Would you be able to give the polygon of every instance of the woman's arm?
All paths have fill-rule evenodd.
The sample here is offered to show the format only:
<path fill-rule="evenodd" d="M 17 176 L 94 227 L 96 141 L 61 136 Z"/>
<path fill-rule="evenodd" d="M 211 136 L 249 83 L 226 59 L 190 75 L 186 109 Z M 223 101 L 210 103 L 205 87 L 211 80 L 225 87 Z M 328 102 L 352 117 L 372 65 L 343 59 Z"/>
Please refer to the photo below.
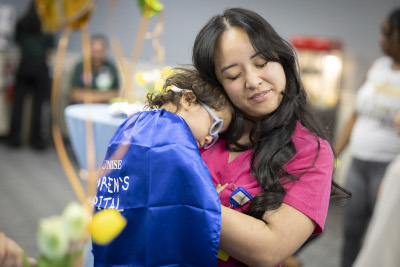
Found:
<path fill-rule="evenodd" d="M 350 139 L 350 137 L 352 130 L 357 118 L 357 112 L 356 114 L 355 110 L 349 119 L 346 123 L 343 129 L 337 139 L 335 143 L 335 153 L 336 153 L 338 157 L 348 144 Z"/>
<path fill-rule="evenodd" d="M 316 142 L 315 138 L 304 128 L 300 127 L 293 138 L 297 150 L 295 155 L 285 166 L 286 171 L 300 179 L 284 184 L 286 194 L 282 204 L 278 209 L 264 212 L 262 221 L 222 206 L 222 220 L 220 244 L 220 249 L 234 258 L 251 266 L 277 266 L 301 247 L 313 232 L 319 233 L 323 230 L 328 209 L 331 190 L 334 157 L 331 147 L 327 141 L 323 140 Z"/>
<path fill-rule="evenodd" d="M 282 263 L 288 257 L 294 253 L 307 239 L 312 233 L 316 226 L 315 222 L 296 209 L 288 205 L 283 203 L 281 207 L 276 210 L 266 212 L 263 217 L 263 221 L 255 218 L 235 211 L 226 207 L 222 206 L 222 221 L 220 245 L 220 249 L 230 255 L 234 255 L 234 258 L 250 266 L 276 266 Z M 267 225 L 264 221 L 268 221 Z"/>
<path fill-rule="evenodd" d="M 346 147 L 348 145 L 353 127 L 355 123 L 357 118 L 357 114 L 355 110 L 353 112 L 336 139 L 335 143 L 335 147 L 334 150 L 336 154 L 336 156 L 339 156 Z M 368 73 L 371 68 L 372 67 L 370 67 L 362 82 L 358 88 L 359 88 L 367 81 L 367 77 Z"/>

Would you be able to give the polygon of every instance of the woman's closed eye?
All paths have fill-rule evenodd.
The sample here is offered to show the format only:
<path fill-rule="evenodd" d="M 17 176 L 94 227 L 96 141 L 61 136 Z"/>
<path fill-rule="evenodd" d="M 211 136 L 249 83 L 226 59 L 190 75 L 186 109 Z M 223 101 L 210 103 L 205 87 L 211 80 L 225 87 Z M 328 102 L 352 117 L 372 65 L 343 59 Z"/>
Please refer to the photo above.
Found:
<path fill-rule="evenodd" d="M 256 67 L 258 68 L 262 68 L 266 66 L 268 62 L 267 61 L 262 64 L 257 64 Z"/>
<path fill-rule="evenodd" d="M 227 78 L 233 81 L 239 78 L 242 74 L 243 73 L 239 73 L 239 74 L 233 77 Z"/>
<path fill-rule="evenodd" d="M 255 67 L 260 69 L 265 67 L 265 65 L 266 67 L 269 61 L 265 61 L 261 64 L 255 64 Z M 234 81 L 241 77 L 242 75 L 242 73 L 241 73 L 237 74 L 238 75 L 228 77 L 229 80 Z"/>

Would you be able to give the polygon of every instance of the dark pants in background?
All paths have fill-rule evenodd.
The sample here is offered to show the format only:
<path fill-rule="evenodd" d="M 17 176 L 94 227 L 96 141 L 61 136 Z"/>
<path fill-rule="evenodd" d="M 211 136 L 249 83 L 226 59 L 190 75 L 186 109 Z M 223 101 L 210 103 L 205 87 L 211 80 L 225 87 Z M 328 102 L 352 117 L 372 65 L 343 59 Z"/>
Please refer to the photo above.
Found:
<path fill-rule="evenodd" d="M 31 115 L 30 143 L 33 148 L 41 149 L 46 147 L 50 138 L 49 135 L 50 128 L 49 127 L 50 118 L 49 103 L 51 87 L 51 79 L 50 79 L 48 67 L 45 61 L 26 60 L 22 60 L 16 75 L 15 96 L 12 113 L 10 132 L 10 141 L 12 145 L 17 146 L 21 145 L 21 127 L 23 116 L 23 110 L 26 97 L 30 91 L 33 93 L 33 101 Z"/>
<path fill-rule="evenodd" d="M 389 163 L 366 161 L 353 158 L 348 173 L 346 183 L 346 189 L 352 193 L 352 197 L 349 202 L 345 207 L 344 214 L 344 243 L 342 249 L 342 267 L 351 267 L 357 256 L 361 248 L 364 235 L 373 212 L 378 190 L 387 167 Z"/>

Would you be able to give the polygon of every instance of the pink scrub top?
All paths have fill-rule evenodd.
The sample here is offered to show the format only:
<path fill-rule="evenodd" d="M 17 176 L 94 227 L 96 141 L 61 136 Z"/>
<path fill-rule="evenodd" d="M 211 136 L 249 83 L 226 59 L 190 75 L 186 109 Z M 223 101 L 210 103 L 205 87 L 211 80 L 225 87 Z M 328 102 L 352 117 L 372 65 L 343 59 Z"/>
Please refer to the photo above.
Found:
<path fill-rule="evenodd" d="M 316 227 L 313 234 L 318 234 L 323 231 L 328 209 L 331 190 L 331 186 L 334 163 L 334 156 L 331 147 L 327 141 L 319 138 L 319 146 L 315 136 L 302 125 L 298 122 L 292 138 L 297 153 L 286 163 L 285 167 L 286 171 L 295 176 L 301 176 L 298 180 L 283 184 L 287 192 L 282 202 L 291 206 L 302 212 L 316 223 Z M 220 139 L 209 149 L 205 150 L 201 150 L 202 157 L 208 167 L 215 185 L 228 183 L 228 185 L 220 194 L 221 204 L 227 207 L 230 207 L 230 197 L 235 188 L 242 187 L 254 197 L 263 191 L 260 185 L 251 172 L 250 163 L 253 150 L 246 151 L 229 163 L 229 150 L 225 149 L 225 140 Z M 219 260 L 218 266 L 235 266 L 239 262 L 230 257 L 227 262 Z M 249 202 L 242 207 L 232 207 L 234 210 L 245 213 L 249 207 Z"/>

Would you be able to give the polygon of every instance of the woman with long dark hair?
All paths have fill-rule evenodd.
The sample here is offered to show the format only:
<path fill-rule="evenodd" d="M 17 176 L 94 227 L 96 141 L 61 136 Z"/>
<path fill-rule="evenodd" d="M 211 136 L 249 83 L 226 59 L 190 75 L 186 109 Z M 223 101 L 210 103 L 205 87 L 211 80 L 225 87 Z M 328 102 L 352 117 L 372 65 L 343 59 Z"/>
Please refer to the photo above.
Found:
<path fill-rule="evenodd" d="M 220 260 L 219 266 L 233 266 L 239 264 L 254 266 L 277 266 L 296 251 L 313 234 L 322 233 L 327 213 L 330 197 L 341 193 L 346 198 L 349 194 L 333 182 L 334 154 L 321 125 L 312 113 L 305 90 L 300 80 L 296 55 L 291 46 L 281 38 L 267 21 L 255 12 L 245 9 L 233 8 L 227 10 L 221 15 L 214 16 L 202 29 L 197 36 L 193 48 L 193 63 L 204 79 L 213 84 L 221 85 L 236 108 L 236 114 L 224 138 L 220 140 L 210 149 L 202 152 L 203 158 L 209 168 L 215 184 L 229 184 L 220 194 L 222 206 L 222 223 L 220 249 L 230 256 L 227 261 Z"/>

